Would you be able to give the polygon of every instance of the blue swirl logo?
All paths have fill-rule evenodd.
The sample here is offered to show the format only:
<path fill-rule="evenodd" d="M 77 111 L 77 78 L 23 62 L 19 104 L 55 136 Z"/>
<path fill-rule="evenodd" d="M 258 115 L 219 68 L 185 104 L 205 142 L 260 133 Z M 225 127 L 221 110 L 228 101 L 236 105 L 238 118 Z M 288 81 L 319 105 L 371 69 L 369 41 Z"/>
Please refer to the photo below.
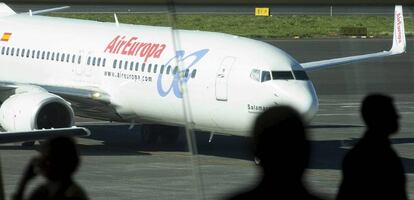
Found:
<path fill-rule="evenodd" d="M 197 64 L 209 51 L 209 49 L 203 49 L 198 51 L 197 51 L 186 56 L 185 51 L 183 50 L 177 51 L 175 56 L 168 61 L 165 65 L 166 67 L 172 63 L 174 64 L 177 63 L 172 61 L 178 61 L 178 63 L 181 63 L 188 64 L 188 66 L 184 66 L 182 70 L 178 72 L 173 75 L 173 79 L 170 86 L 169 85 L 168 89 L 164 90 L 163 83 L 163 78 L 164 74 L 159 74 L 157 81 L 157 89 L 160 96 L 163 97 L 167 96 L 172 90 L 174 94 L 177 98 L 182 98 L 182 93 L 179 86 L 180 76 L 181 72 L 186 71 L 186 70 L 191 68 Z M 182 80 L 185 85 L 190 80 L 190 76 L 188 76 L 183 78 Z"/>

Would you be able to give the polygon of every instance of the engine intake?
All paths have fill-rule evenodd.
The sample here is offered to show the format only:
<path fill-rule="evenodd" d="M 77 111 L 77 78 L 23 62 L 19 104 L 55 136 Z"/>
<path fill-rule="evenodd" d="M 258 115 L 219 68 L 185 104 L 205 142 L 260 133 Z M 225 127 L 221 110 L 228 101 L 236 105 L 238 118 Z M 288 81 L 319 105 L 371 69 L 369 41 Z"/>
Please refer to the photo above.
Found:
<path fill-rule="evenodd" d="M 15 94 L 4 101 L 0 108 L 0 123 L 3 128 L 8 131 L 29 131 L 37 129 L 64 128 L 74 126 L 74 113 L 68 102 L 56 95 L 46 92 L 37 91 L 35 92 L 31 92 Z"/>

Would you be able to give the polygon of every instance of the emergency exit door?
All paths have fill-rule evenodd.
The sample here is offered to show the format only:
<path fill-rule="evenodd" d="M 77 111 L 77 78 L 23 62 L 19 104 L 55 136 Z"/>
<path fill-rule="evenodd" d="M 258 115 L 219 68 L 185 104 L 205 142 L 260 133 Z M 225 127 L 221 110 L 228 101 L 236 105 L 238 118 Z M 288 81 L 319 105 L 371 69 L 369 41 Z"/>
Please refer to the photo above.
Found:
<path fill-rule="evenodd" d="M 225 58 L 224 58 L 216 74 L 215 90 L 216 92 L 216 100 L 221 101 L 227 101 L 228 99 L 228 93 L 229 77 L 231 70 L 232 67 L 235 61 L 235 57 L 227 57 Z"/>

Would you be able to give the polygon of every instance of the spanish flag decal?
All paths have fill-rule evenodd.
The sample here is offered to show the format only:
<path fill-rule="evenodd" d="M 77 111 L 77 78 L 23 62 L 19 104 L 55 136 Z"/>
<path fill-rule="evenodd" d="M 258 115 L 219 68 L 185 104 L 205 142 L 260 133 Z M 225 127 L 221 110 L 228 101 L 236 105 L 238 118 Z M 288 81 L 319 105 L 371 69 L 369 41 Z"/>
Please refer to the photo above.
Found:
<path fill-rule="evenodd" d="M 8 32 L 4 33 L 2 37 L 1 36 L 1 41 L 5 41 L 5 42 L 9 41 L 10 37 L 11 37 L 12 33 L 6 33 Z"/>

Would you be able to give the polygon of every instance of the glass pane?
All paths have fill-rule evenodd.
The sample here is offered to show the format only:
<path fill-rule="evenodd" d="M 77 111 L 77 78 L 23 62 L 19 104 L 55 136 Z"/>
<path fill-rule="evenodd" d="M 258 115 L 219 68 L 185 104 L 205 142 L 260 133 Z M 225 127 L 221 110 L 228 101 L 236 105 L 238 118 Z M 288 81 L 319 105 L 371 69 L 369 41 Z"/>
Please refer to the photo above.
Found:
<path fill-rule="evenodd" d="M 272 74 L 273 80 L 289 80 L 294 79 L 293 75 L 291 71 L 272 71 Z"/>
<path fill-rule="evenodd" d="M 407 53 L 401 55 L 337 66 L 335 68 L 306 71 L 298 65 L 292 68 L 269 68 L 270 72 L 251 68 L 258 68 L 285 65 L 278 58 L 285 56 L 304 63 L 389 50 L 393 39 L 393 6 L 379 3 L 373 7 L 362 5 L 351 5 L 350 1 L 338 0 L 348 5 L 315 4 L 303 5 L 265 3 L 258 6 L 254 4 L 231 4 L 224 2 L 197 1 L 194 5 L 134 5 L 135 1 L 123 6 L 119 1 L 107 0 L 108 5 L 76 5 L 71 9 L 44 14 L 46 18 L 52 16 L 93 20 L 107 23 L 96 23 L 96 27 L 105 27 L 115 30 L 114 13 L 121 24 L 118 31 L 106 32 L 102 38 L 99 31 L 89 27 L 59 34 L 66 23 L 53 23 L 54 32 L 45 34 L 42 27 L 31 30 L 32 40 L 28 43 L 16 43 L 20 39 L 16 32 L 7 39 L 0 31 L 1 42 L 3 54 L 24 55 L 8 45 L 22 44 L 37 51 L 37 58 L 45 59 L 45 52 L 55 50 L 49 48 L 48 42 L 62 43 L 61 51 L 78 53 L 78 66 L 61 66 L 62 72 L 58 76 L 24 80 L 20 74 L 31 71 L 48 72 L 40 70 L 46 62 L 34 59 L 19 71 L 16 57 L 2 56 L 1 66 L 5 68 L 12 63 L 18 73 L 5 78 L 20 77 L 19 82 L 38 85 L 63 83 L 73 89 L 90 89 L 110 93 L 109 97 L 87 92 L 83 95 L 99 98 L 83 101 L 62 95 L 73 107 L 75 114 L 92 118 L 75 118 L 76 122 L 93 131 L 90 137 L 77 139 L 82 161 L 79 170 L 74 177 L 92 199 L 178 199 L 225 199 L 237 191 L 255 186 L 261 176 L 260 166 L 255 164 L 250 146 L 251 127 L 256 116 L 272 105 L 288 103 L 299 108 L 307 126 L 312 152 L 303 180 L 311 193 L 320 194 L 328 199 L 334 199 L 341 181 L 341 164 L 344 156 L 364 134 L 366 127 L 360 116 L 360 106 L 362 98 L 373 91 L 391 94 L 400 112 L 400 131 L 392 137 L 390 143 L 403 159 L 402 163 L 407 174 L 414 173 L 412 136 L 414 104 L 414 62 L 412 39 L 408 39 Z M 15 190 L 26 163 L 39 154 L 38 142 L 34 147 L 20 147 L 20 143 L 1 144 L 0 150 L 6 197 L 10 197 Z M 80 55 L 105 56 L 115 69 L 106 69 L 101 73 L 89 73 Z M 282 152 L 288 159 L 294 159 L 296 140 L 283 140 L 284 134 L 277 134 L 278 138 L 270 141 L 273 147 L 288 146 L 280 151 L 268 151 L 273 153 Z M 50 5 L 16 3 L 14 10 L 18 13 L 55 7 Z M 404 7 L 405 28 L 409 36 L 414 32 L 412 5 Z M 66 40 L 55 41 L 56 37 L 44 37 L 48 34 L 67 35 L 71 45 L 64 45 Z M 414 192 L 412 176 L 407 176 L 407 192 L 412 199 Z M 219 67 L 226 68 L 226 79 L 215 79 Z M 235 56 L 235 65 L 221 62 L 225 56 Z M 110 44 L 120 52 L 116 53 L 102 52 Z M 179 80 L 179 76 L 165 75 L 179 72 L 192 78 Z M 87 44 L 80 43 L 82 37 L 95 37 Z M 277 170 L 276 174 L 289 175 L 288 170 Z M 99 39 L 99 49 L 89 49 Z M 282 165 L 291 163 L 281 161 L 282 157 L 275 156 Z M 125 55 L 124 50 L 129 49 L 134 55 Z M 117 69 L 131 68 L 134 62 L 135 71 Z M 6 94 L 1 93 L 0 102 L 4 102 Z M 146 35 L 146 28 L 157 34 Z M 154 66 L 145 70 L 145 62 Z M 78 68 L 84 69 L 83 74 L 77 74 Z M 293 80 L 289 81 L 268 81 L 271 77 L 276 80 Z M 29 190 L 41 181 L 35 180 Z M 225 101 L 219 95 L 228 95 Z M 18 105 L 22 110 L 26 105 Z M 181 32 L 177 29 L 191 30 Z M 235 84 L 236 79 L 243 81 Z M 292 56 L 287 56 L 280 49 Z M 73 54 L 72 63 L 76 61 Z"/>
<path fill-rule="evenodd" d="M 260 70 L 256 69 L 253 69 L 250 75 L 250 79 L 251 78 L 254 80 L 259 82 L 260 80 Z"/>
<path fill-rule="evenodd" d="M 263 82 L 271 80 L 270 72 L 268 71 L 262 71 L 261 80 L 261 82 Z"/>
<path fill-rule="evenodd" d="M 294 70 L 295 79 L 300 80 L 309 80 L 309 78 L 306 73 L 305 71 L 300 71 Z"/>

